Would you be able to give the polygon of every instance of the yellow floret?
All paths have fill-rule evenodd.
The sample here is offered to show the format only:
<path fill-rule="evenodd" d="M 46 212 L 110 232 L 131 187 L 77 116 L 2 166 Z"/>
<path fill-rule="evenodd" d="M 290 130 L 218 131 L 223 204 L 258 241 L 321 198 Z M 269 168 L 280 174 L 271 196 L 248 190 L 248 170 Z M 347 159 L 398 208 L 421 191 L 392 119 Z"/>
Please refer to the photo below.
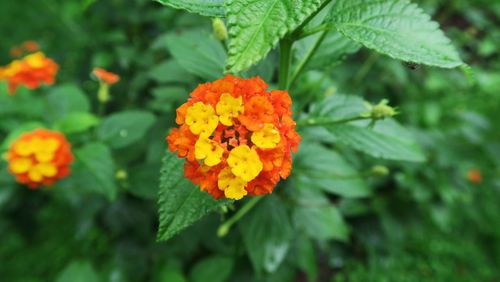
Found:
<path fill-rule="evenodd" d="M 185 123 L 189 126 L 190 130 L 193 134 L 207 137 L 211 135 L 218 125 L 219 120 L 212 106 L 203 104 L 202 102 L 197 102 L 192 106 L 188 108 L 186 114 Z"/>
<path fill-rule="evenodd" d="M 48 177 L 52 177 L 56 175 L 57 173 L 57 168 L 54 164 L 50 163 L 40 163 L 35 166 L 35 167 L 43 176 Z"/>
<path fill-rule="evenodd" d="M 31 67 L 36 68 L 40 68 L 44 66 L 45 60 L 45 55 L 41 52 L 36 52 L 25 57 L 24 59 L 27 64 Z"/>
<path fill-rule="evenodd" d="M 25 157 L 31 155 L 33 152 L 29 141 L 19 141 L 14 144 L 14 151 L 17 155 Z"/>
<path fill-rule="evenodd" d="M 58 140 L 50 138 L 48 139 L 34 138 L 29 142 L 28 146 L 32 149 L 31 150 L 35 155 L 37 161 L 42 162 L 48 162 L 52 160 L 53 160 L 55 152 L 56 152 L 60 145 L 60 143 Z"/>
<path fill-rule="evenodd" d="M 28 158 L 18 158 L 20 159 L 15 159 L 10 162 L 9 167 L 12 172 L 16 174 L 20 174 L 25 173 L 29 171 L 33 164 L 31 160 Z"/>
<path fill-rule="evenodd" d="M 2 72 L 3 72 L 2 76 L 5 77 L 10 77 L 14 75 L 20 71 L 21 69 L 22 71 L 22 62 L 18 60 L 14 60 L 5 68 L 4 68 Z"/>
<path fill-rule="evenodd" d="M 40 163 L 36 165 L 32 167 L 31 167 L 28 173 L 28 176 L 32 182 L 39 182 L 45 177 L 52 177 L 56 175 L 57 173 L 57 167 L 54 165 L 50 163 Z"/>
<path fill-rule="evenodd" d="M 39 151 L 35 153 L 36 160 L 39 162 L 48 162 L 54 159 L 54 153 L 49 152 L 45 151 Z"/>
<path fill-rule="evenodd" d="M 241 113 L 243 113 L 244 109 L 242 102 L 242 97 L 234 98 L 229 93 L 225 93 L 221 95 L 221 96 L 219 101 L 216 106 L 216 111 L 219 116 L 220 122 L 224 125 L 229 126 L 233 125 L 232 119 L 237 117 Z"/>
<path fill-rule="evenodd" d="M 195 156 L 197 160 L 204 160 L 204 164 L 208 166 L 212 166 L 216 165 L 220 163 L 224 151 L 222 147 L 216 142 L 205 137 L 200 137 L 195 144 Z"/>
<path fill-rule="evenodd" d="M 237 200 L 242 199 L 248 193 L 245 189 L 247 182 L 240 178 L 234 175 L 229 167 L 227 167 L 221 171 L 218 176 L 218 188 L 224 192 L 226 198 Z"/>
<path fill-rule="evenodd" d="M 59 148 L 61 144 L 59 143 L 61 142 L 56 139 L 50 138 L 44 140 L 44 150 L 48 151 L 49 152 L 54 152 Z"/>
<path fill-rule="evenodd" d="M 279 131 L 276 128 L 273 124 L 268 123 L 266 124 L 265 124 L 263 128 L 253 133 L 251 137 L 251 141 L 259 148 L 264 149 L 270 149 L 275 148 L 280 141 L 281 139 Z"/>
<path fill-rule="evenodd" d="M 256 148 L 250 148 L 246 145 L 241 145 L 230 151 L 227 161 L 228 164 L 231 168 L 232 173 L 237 176 L 248 182 L 254 179 L 263 170 L 263 165 L 255 149 Z"/>

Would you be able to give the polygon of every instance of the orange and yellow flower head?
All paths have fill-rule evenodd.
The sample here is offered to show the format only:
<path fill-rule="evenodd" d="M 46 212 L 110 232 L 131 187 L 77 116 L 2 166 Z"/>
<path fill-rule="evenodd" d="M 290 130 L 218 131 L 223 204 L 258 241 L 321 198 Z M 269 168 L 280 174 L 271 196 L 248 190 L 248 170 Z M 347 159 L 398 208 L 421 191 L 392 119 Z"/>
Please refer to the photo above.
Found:
<path fill-rule="evenodd" d="M 95 68 L 94 68 L 92 73 L 96 78 L 105 83 L 109 85 L 111 85 L 117 83 L 120 79 L 119 75 L 116 74 L 112 72 L 106 70 L 102 68 L 97 67 Z"/>
<path fill-rule="evenodd" d="M 483 179 L 482 180 L 482 175 L 480 170 L 476 168 L 470 168 L 467 173 L 467 177 L 469 181 L 475 184 L 481 184 Z"/>
<path fill-rule="evenodd" d="M 40 48 L 39 44 L 35 41 L 31 40 L 28 40 L 17 46 L 13 46 L 10 50 L 10 53 L 11 57 L 17 58 L 22 56 L 25 52 L 30 53 L 38 51 Z"/>
<path fill-rule="evenodd" d="M 67 176 L 70 172 L 70 165 L 74 159 L 70 145 L 62 133 L 42 129 L 35 130 L 22 135 L 12 143 L 7 154 L 8 168 L 11 174 L 13 174 L 18 182 L 26 185 L 31 188 L 37 188 L 42 185 L 49 186 L 58 180 Z"/>
<path fill-rule="evenodd" d="M 23 85 L 29 89 L 36 89 L 43 83 L 50 85 L 54 83 L 59 66 L 51 59 L 46 57 L 44 53 L 40 52 L 36 52 L 28 55 L 19 60 L 15 60 L 5 67 L 0 67 L 0 80 L 7 80 L 9 92 L 14 95 L 18 86 Z"/>
<path fill-rule="evenodd" d="M 185 158 L 184 173 L 186 177 L 216 198 L 240 199 L 247 195 L 259 195 L 271 193 L 279 181 L 288 177 L 292 164 L 292 153 L 297 151 L 301 138 L 295 130 L 295 122 L 292 117 L 291 105 L 292 101 L 287 91 L 275 90 L 267 91 L 268 85 L 259 77 L 244 79 L 228 75 L 223 78 L 213 82 L 199 85 L 190 95 L 189 100 L 177 109 L 176 123 L 181 127 L 173 129 L 167 138 L 170 151 L 176 152 L 179 157 Z"/>

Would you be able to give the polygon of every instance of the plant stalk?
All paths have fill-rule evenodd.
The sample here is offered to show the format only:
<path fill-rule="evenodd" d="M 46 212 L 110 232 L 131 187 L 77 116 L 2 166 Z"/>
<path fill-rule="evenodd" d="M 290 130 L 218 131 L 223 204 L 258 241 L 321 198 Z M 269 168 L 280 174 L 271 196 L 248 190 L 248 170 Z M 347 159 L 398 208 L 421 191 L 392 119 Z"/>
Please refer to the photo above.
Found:
<path fill-rule="evenodd" d="M 332 30 L 331 29 L 335 26 L 333 24 L 329 23 L 325 23 L 310 29 L 303 30 L 298 36 L 298 40 L 302 39 L 309 36 L 313 35 L 319 32 Z"/>
<path fill-rule="evenodd" d="M 234 215 L 221 225 L 219 227 L 217 231 L 217 235 L 220 237 L 223 237 L 227 235 L 233 225 L 236 223 L 254 207 L 263 197 L 264 196 L 257 196 L 252 198 L 247 202 L 246 204 L 237 211 Z"/>
<path fill-rule="evenodd" d="M 290 86 L 292 86 L 306 66 L 307 66 L 307 64 L 313 56 L 325 38 L 327 34 L 328 31 L 324 31 L 315 43 L 313 47 L 308 51 L 306 55 L 299 64 L 293 73 L 290 80 L 289 85 Z"/>
<path fill-rule="evenodd" d="M 306 25 L 321 11 L 333 0 L 325 0 L 318 9 L 314 12 L 297 28 L 294 33 L 295 33 L 293 37 L 296 38 L 297 38 L 297 34 L 300 34 L 303 30 Z"/>
<path fill-rule="evenodd" d="M 278 85 L 279 83 L 279 88 L 283 90 L 288 90 L 288 81 L 290 69 L 291 59 L 291 50 L 293 42 L 289 37 L 284 37 L 280 42 L 280 55 L 279 78 Z"/>
<path fill-rule="evenodd" d="M 308 126 L 318 126 L 329 125 L 333 125 L 351 122 L 353 121 L 362 120 L 372 119 L 371 117 L 359 116 L 354 116 L 356 117 L 352 117 L 338 120 L 324 119 L 318 119 L 314 118 L 304 119 L 297 122 L 297 127 Z"/>

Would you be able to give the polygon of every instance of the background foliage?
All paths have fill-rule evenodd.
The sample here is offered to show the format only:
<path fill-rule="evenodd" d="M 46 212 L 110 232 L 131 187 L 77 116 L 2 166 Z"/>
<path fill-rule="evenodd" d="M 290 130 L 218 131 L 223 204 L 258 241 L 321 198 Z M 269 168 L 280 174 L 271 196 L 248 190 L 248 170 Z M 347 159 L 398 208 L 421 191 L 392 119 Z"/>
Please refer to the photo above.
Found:
<path fill-rule="evenodd" d="M 288 1 L 227 1 L 224 9 L 219 5 L 224 1 L 159 1 L 194 13 L 173 9 L 148 0 L 73 1 L 31 0 L 0 3 L 1 30 L 0 63 L 9 63 L 9 48 L 26 40 L 37 40 L 44 51 L 61 65 L 56 85 L 32 91 L 20 89 L 16 96 L 8 96 L 3 83 L 0 92 L 0 136 L 2 153 L 18 133 L 42 126 L 65 131 L 77 156 L 72 175 L 51 189 L 31 191 L 16 184 L 6 170 L 6 162 L 0 162 L 0 276 L 2 281 L 375 281 L 498 281 L 500 260 L 500 224 L 498 220 L 500 192 L 500 132 L 498 122 L 500 78 L 500 5 L 486 1 L 455 1 L 433 0 L 417 1 L 420 8 L 405 1 L 334 1 L 294 36 L 304 38 L 288 46 L 288 38 L 323 1 L 302 0 L 287 6 Z M 199 83 L 221 77 L 226 69 L 248 76 L 260 75 L 275 88 L 283 83 L 278 72 L 279 57 L 289 46 L 292 56 L 291 78 L 286 83 L 294 100 L 294 109 L 304 140 L 295 158 L 292 176 L 279 184 L 276 193 L 263 199 L 222 237 L 217 236 L 218 227 L 245 203 L 215 202 L 206 194 L 198 194 L 178 169 L 180 161 L 165 152 L 165 136 L 174 123 L 175 109 Z M 120 74 L 122 81 L 111 88 L 113 99 L 102 114 L 98 112 L 97 83 L 88 75 L 96 65 Z M 401 114 L 368 127 L 369 121 L 335 123 L 368 111 L 363 101 L 375 104 L 385 97 Z M 227 15 L 230 51 L 213 36 L 210 17 Z M 472 183 L 466 176 L 472 168 L 481 171 L 482 183 Z M 378 12 L 399 14 L 370 21 Z M 281 25 L 276 23 L 283 12 L 289 15 Z M 420 9 L 441 25 L 442 33 Z M 358 10 L 362 2 L 372 8 Z M 243 14 L 237 5 L 248 5 Z M 326 29 L 311 35 L 318 26 Z M 462 60 L 471 67 L 472 72 L 462 65 Z"/>

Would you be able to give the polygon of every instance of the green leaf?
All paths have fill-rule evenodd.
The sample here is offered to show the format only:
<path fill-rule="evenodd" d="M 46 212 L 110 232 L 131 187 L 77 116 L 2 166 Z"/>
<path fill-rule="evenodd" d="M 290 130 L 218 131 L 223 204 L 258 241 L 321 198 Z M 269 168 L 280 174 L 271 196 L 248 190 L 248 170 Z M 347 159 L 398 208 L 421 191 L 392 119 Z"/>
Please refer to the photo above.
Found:
<path fill-rule="evenodd" d="M 321 118 L 328 117 L 329 120 L 336 121 L 354 117 L 359 116 L 360 114 L 368 111 L 364 104 L 364 102 L 362 98 L 352 95 L 335 94 L 327 97 L 323 100 L 313 104 L 310 110 L 309 116 L 315 118 Z"/>
<path fill-rule="evenodd" d="M 4 159 L 0 159 L 0 185 L 3 186 L 7 186 L 14 183 L 14 178 L 9 172 L 7 166 L 8 168 L 8 164 L 6 160 Z"/>
<path fill-rule="evenodd" d="M 203 282 L 207 281 L 214 282 L 223 282 L 227 281 L 232 271 L 234 265 L 234 261 L 230 257 L 226 257 L 217 255 L 205 259 L 196 264 L 191 271 L 189 281 L 194 282 Z"/>
<path fill-rule="evenodd" d="M 318 140 L 335 144 L 340 143 L 375 157 L 384 159 L 420 162 L 426 160 L 424 155 L 412 134 L 393 119 L 388 119 L 381 121 L 377 121 L 373 129 L 367 126 L 367 121 L 352 122 L 347 124 L 342 124 L 328 125 L 320 127 L 305 128 L 302 135 L 305 139 L 314 140 Z M 332 122 L 343 120 L 359 116 L 360 114 L 368 111 L 363 104 L 363 100 L 357 96 L 336 94 L 326 98 L 320 102 L 313 104 L 310 110 L 309 118 L 318 119 L 318 121 L 325 119 Z"/>
<path fill-rule="evenodd" d="M 97 135 L 99 139 L 109 144 L 111 147 L 116 149 L 125 147 L 141 139 L 153 125 L 156 119 L 156 118 L 152 113 L 144 111 L 133 110 L 131 111 L 126 111 L 110 115 L 102 122 L 97 131 Z"/>
<path fill-rule="evenodd" d="M 24 133 L 30 131 L 41 128 L 45 128 L 45 127 L 42 123 L 35 121 L 31 122 L 29 122 L 22 124 L 19 126 L 14 130 L 10 132 L 2 143 L 0 147 L 0 152 L 7 150 L 14 141 Z"/>
<path fill-rule="evenodd" d="M 302 186 L 294 191 L 297 203 L 293 213 L 293 221 L 297 229 L 305 232 L 308 236 L 317 240 L 327 240 L 334 239 L 343 241 L 347 241 L 348 237 L 348 228 L 337 208 L 321 193 L 314 189 L 310 189 L 306 186 Z"/>
<path fill-rule="evenodd" d="M 79 149 L 75 150 L 76 161 L 73 168 L 73 172 L 70 178 L 74 181 L 74 185 L 86 190 L 97 192 L 105 195 L 108 199 L 112 200 L 116 198 L 117 192 L 117 188 L 115 184 L 114 165 L 110 150 L 106 145 L 99 143 L 90 143 Z"/>
<path fill-rule="evenodd" d="M 88 112 L 90 109 L 90 104 L 84 92 L 76 86 L 71 84 L 67 84 L 52 88 L 47 97 L 48 106 L 47 104 L 46 114 L 49 121 L 56 121 L 64 117 L 72 112 Z"/>
<path fill-rule="evenodd" d="M 176 104 L 180 104 L 188 98 L 189 92 L 184 87 L 172 86 L 162 86 L 160 87 L 156 87 L 151 90 L 154 99 L 148 104 L 151 109 L 164 112 L 172 112 L 175 108 Z"/>
<path fill-rule="evenodd" d="M 272 272 L 276 271 L 285 258 L 291 243 L 293 232 L 287 213 L 283 204 L 276 196 L 271 195 L 265 197 L 263 201 L 258 205 L 247 215 L 240 221 L 239 225 L 243 237 L 243 241 L 253 266 L 257 273 L 261 273 L 263 269 L 268 272 Z"/>
<path fill-rule="evenodd" d="M 361 45 L 355 42 L 335 31 L 330 31 L 311 58 L 307 66 L 308 68 L 319 69 L 334 66 L 342 62 L 347 55 L 352 54 L 358 51 Z M 295 55 L 297 59 L 304 58 L 320 35 L 313 36 L 309 36 L 302 40 L 297 42 Z"/>
<path fill-rule="evenodd" d="M 345 161 L 340 154 L 323 146 L 313 143 L 308 143 L 306 139 L 301 145 L 298 153 L 294 161 L 294 165 L 292 177 L 295 185 L 299 187 L 307 187 L 313 190 L 323 190 L 340 196 L 352 198 L 369 196 L 371 192 L 360 174 Z"/>
<path fill-rule="evenodd" d="M 227 67 L 230 72 L 237 73 L 245 70 L 265 57 L 268 53 L 286 33 L 292 31 L 297 27 L 320 6 L 321 0 L 228 0 L 226 3 L 226 8 L 229 32 L 229 56 Z"/>
<path fill-rule="evenodd" d="M 463 64 L 457 52 L 443 32 L 439 29 L 439 25 L 435 22 L 416 5 L 406 0 L 337 0 L 331 10 L 331 20 L 335 28 L 344 35 L 368 48 L 396 59 L 415 63 L 448 68 L 456 67 Z"/>
<path fill-rule="evenodd" d="M 294 242 L 292 247 L 291 254 L 287 257 L 291 258 L 291 259 L 295 266 L 307 274 L 308 281 L 317 281 L 318 273 L 318 262 L 316 258 L 316 254 L 312 240 L 304 234 L 299 233 Z"/>
<path fill-rule="evenodd" d="M 100 122 L 99 118 L 94 115 L 90 113 L 82 112 L 73 112 L 75 113 L 70 113 L 55 124 L 55 129 L 63 132 L 67 134 L 71 134 L 76 133 L 83 132 L 96 125 Z"/>
<path fill-rule="evenodd" d="M 173 33 L 167 36 L 166 40 L 167 46 L 172 55 L 176 60 L 185 70 L 206 80 L 214 80 L 220 78 L 223 74 L 224 68 L 224 64 L 226 60 L 226 54 L 221 43 L 212 37 L 208 33 L 200 31 L 191 31 L 179 34 L 177 33 Z"/>
<path fill-rule="evenodd" d="M 164 158 L 161 173 L 158 203 L 159 207 L 159 218 L 160 222 L 157 237 L 158 241 L 168 240 L 182 230 L 193 224 L 209 213 L 228 202 L 223 200 L 216 201 L 207 193 L 202 191 L 188 180 L 184 176 L 183 166 L 184 160 L 179 158 L 173 153 L 167 152 L 167 156 Z"/>
<path fill-rule="evenodd" d="M 180 102 L 186 100 L 188 97 L 188 92 L 184 87 L 172 86 L 163 86 L 161 87 L 157 87 L 152 89 L 152 93 L 156 101 L 163 103 L 171 103 Z"/>
<path fill-rule="evenodd" d="M 406 130 L 394 120 L 386 120 L 384 121 L 379 121 L 373 129 L 368 127 L 351 124 L 328 126 L 327 129 L 333 136 L 336 141 L 350 147 L 363 152 L 376 158 L 395 160 L 399 160 L 415 162 L 421 162 L 425 161 L 425 157 L 419 146 L 412 137 L 410 133 Z"/>
<path fill-rule="evenodd" d="M 203 16 L 214 17 L 218 17 L 220 18 L 225 16 L 224 4 L 225 0 L 155 0 L 160 3 L 177 9 L 182 9 L 186 10 L 190 12 L 199 14 Z"/>
<path fill-rule="evenodd" d="M 97 282 L 101 281 L 97 273 L 94 268 L 89 261 L 74 261 L 67 265 L 63 270 L 57 277 L 56 282 Z"/>
<path fill-rule="evenodd" d="M 5 89 L 5 94 L 2 90 L 4 81 L 0 82 L 0 116 L 0 120 L 4 121 L 3 117 L 7 117 L 11 115 L 20 116 L 26 119 L 41 119 L 46 116 L 46 110 L 45 97 L 31 91 L 23 86 L 19 87 L 14 95 L 9 94 Z"/>
<path fill-rule="evenodd" d="M 146 164 L 142 163 L 137 166 L 130 169 L 129 180 L 128 185 L 129 183 L 128 191 L 136 196 L 148 199 L 156 199 L 158 194 L 159 175 L 159 171 L 158 169 L 159 165 L 155 164 Z"/>
<path fill-rule="evenodd" d="M 166 270 L 161 273 L 161 278 L 157 280 L 160 282 L 166 281 L 164 282 L 187 282 L 187 279 L 186 279 L 181 271 L 171 270 Z"/>
<path fill-rule="evenodd" d="M 178 62 L 172 59 L 168 59 L 156 65 L 150 70 L 148 74 L 150 78 L 159 83 L 189 83 L 195 80 L 195 77 L 188 72 L 183 69 Z"/>

